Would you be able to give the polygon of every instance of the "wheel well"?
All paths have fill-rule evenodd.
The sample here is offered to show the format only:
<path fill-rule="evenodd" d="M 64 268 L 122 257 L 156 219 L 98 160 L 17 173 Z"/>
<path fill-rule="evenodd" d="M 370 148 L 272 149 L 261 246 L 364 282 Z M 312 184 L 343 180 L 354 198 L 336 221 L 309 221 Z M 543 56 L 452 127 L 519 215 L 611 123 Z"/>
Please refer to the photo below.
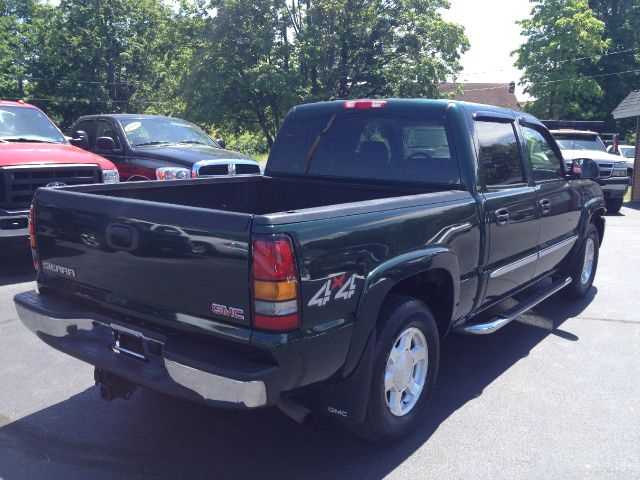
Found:
<path fill-rule="evenodd" d="M 149 181 L 149 178 L 142 176 L 132 176 L 126 181 Z"/>
<path fill-rule="evenodd" d="M 389 294 L 399 294 L 408 296 L 419 299 L 425 302 L 434 316 L 436 321 L 440 337 L 444 337 L 449 329 L 453 312 L 453 297 L 454 293 L 453 280 L 449 272 L 443 269 L 433 269 L 407 278 L 398 283 L 390 290 Z"/>
<path fill-rule="evenodd" d="M 591 223 L 595 226 L 598 233 L 599 239 L 599 245 L 602 245 L 604 233 L 605 223 L 604 225 L 604 220 L 599 212 L 598 212 L 593 215 L 591 219 Z"/>

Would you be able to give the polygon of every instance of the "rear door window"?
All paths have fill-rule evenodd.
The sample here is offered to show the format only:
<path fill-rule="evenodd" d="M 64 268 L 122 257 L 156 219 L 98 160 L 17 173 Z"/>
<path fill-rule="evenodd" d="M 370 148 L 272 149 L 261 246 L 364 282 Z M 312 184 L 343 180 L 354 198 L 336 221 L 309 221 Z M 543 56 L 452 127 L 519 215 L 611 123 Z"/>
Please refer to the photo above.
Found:
<path fill-rule="evenodd" d="M 288 119 L 281 128 L 269 160 L 269 173 L 303 174 L 308 165 L 308 175 L 357 178 L 386 181 L 398 181 L 458 185 L 460 181 L 457 159 L 452 155 L 450 138 L 442 118 L 432 119 L 422 116 L 403 116 L 357 112 L 353 113 L 320 116 L 295 120 Z"/>

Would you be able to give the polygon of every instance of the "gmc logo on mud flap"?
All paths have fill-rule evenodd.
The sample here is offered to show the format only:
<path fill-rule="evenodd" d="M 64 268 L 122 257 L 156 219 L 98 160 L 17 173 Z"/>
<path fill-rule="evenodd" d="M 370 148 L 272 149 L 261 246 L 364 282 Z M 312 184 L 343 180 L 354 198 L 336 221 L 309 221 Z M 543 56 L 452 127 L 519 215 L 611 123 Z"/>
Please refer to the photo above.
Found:
<path fill-rule="evenodd" d="M 331 414 L 340 416 L 344 418 L 348 418 L 348 412 L 344 410 L 337 409 L 333 407 L 329 406 L 328 408 L 328 412 Z"/>
<path fill-rule="evenodd" d="M 65 267 L 53 264 L 49 262 L 42 262 L 42 269 L 47 270 L 57 273 L 73 278 L 77 277 L 76 276 L 75 270 L 70 268 Z"/>
<path fill-rule="evenodd" d="M 211 306 L 212 313 L 239 320 L 244 320 L 244 311 L 241 309 L 233 307 L 226 307 L 228 306 L 213 303 Z"/>

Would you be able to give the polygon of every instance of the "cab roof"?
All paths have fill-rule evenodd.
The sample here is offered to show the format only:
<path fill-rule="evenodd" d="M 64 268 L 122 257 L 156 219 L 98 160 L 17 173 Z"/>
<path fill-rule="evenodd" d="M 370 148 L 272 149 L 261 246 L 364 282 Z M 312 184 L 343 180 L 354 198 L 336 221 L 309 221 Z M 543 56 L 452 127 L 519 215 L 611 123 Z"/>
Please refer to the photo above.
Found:
<path fill-rule="evenodd" d="M 344 106 L 346 102 L 365 102 L 370 100 L 386 102 L 384 110 L 391 112 L 400 111 L 405 108 L 418 107 L 427 107 L 435 114 L 440 113 L 444 113 L 450 105 L 456 105 L 470 113 L 479 112 L 492 113 L 497 114 L 515 119 L 521 118 L 529 122 L 542 125 L 538 119 L 525 112 L 508 109 L 491 105 L 473 103 L 448 99 L 425 99 L 421 98 L 407 99 L 390 98 L 384 99 L 348 99 L 316 102 L 299 105 L 292 108 L 289 113 L 302 117 L 326 113 L 334 113 L 345 110 Z"/>

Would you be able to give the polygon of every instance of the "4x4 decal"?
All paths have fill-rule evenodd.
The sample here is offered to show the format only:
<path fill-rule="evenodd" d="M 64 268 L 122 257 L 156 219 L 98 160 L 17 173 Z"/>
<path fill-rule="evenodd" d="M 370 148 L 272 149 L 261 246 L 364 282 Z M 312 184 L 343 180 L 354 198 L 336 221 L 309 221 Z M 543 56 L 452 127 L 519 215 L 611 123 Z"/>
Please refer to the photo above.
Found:
<path fill-rule="evenodd" d="M 348 300 L 354 295 L 356 286 L 356 274 L 352 274 L 345 282 L 346 273 L 341 275 L 333 277 L 326 280 L 321 287 L 315 294 L 309 302 L 307 306 L 315 306 L 322 307 L 328 303 L 332 298 L 335 300 Z M 334 296 L 334 291 L 338 289 L 335 294 Z"/>

